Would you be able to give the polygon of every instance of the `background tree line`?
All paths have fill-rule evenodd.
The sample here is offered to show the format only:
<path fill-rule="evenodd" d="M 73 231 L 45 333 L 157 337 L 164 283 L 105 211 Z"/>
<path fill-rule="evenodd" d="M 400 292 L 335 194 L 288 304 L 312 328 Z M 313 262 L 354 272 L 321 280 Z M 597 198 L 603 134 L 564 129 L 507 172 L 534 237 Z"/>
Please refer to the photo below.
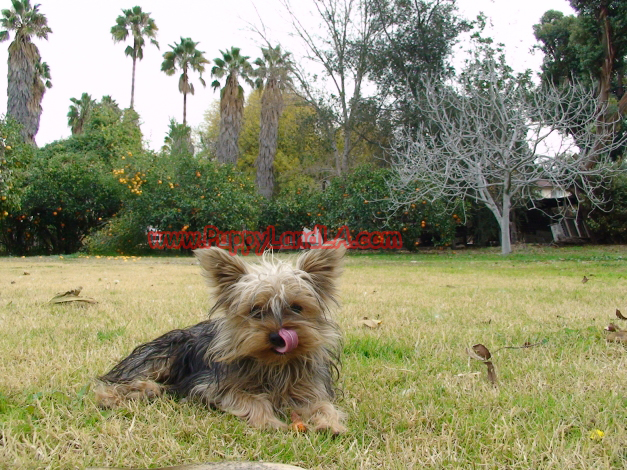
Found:
<path fill-rule="evenodd" d="M 412 198 L 396 198 L 391 185 L 398 177 L 398 153 L 411 147 L 403 137 L 419 131 L 439 137 L 438 123 L 425 108 L 428 77 L 436 77 L 436 90 L 457 76 L 451 64 L 453 49 L 464 33 L 473 38 L 473 47 L 498 53 L 498 46 L 482 36 L 485 17 L 470 20 L 459 16 L 455 0 L 322 0 L 312 5 L 322 27 L 316 35 L 305 29 L 288 0 L 283 1 L 294 31 L 308 52 L 308 61 L 298 61 L 281 45 L 271 43 L 263 24 L 257 31 L 265 44 L 258 59 L 250 60 L 237 46 L 223 50 L 211 63 L 191 38 L 182 37 L 163 53 L 162 72 L 178 76 L 178 88 L 183 96 L 183 124 L 172 121 L 160 152 L 145 150 L 134 104 L 135 70 L 148 42 L 159 48 L 157 22 L 139 6 L 123 11 L 111 29 L 113 42 L 129 42 L 124 53 L 132 59 L 131 103 L 124 110 L 108 95 L 96 100 L 86 93 L 72 99 L 67 117 L 73 136 L 38 149 L 33 146 L 46 87 L 51 86 L 49 70 L 31 39 L 45 39 L 52 32 L 40 7 L 25 0 L 11 0 L 12 9 L 2 11 L 0 39 L 15 38 L 9 49 L 8 115 L 2 122 L 4 144 L 0 148 L 0 224 L 4 250 L 14 253 L 68 253 L 83 248 L 101 252 L 130 252 L 145 249 L 147 226 L 168 230 L 197 230 L 210 223 L 231 230 L 262 228 L 271 224 L 294 231 L 320 222 L 334 229 L 347 224 L 354 230 L 399 229 L 406 237 L 404 246 L 412 248 L 425 244 L 449 245 L 463 227 L 478 239 L 499 239 L 499 225 L 482 211 L 483 201 L 467 196 L 468 187 L 456 195 L 432 199 L 421 196 L 426 186 L 412 180 L 399 194 L 411 194 Z M 541 72 L 542 82 L 565 86 L 576 82 L 597 90 L 599 103 L 609 103 L 597 128 L 605 127 L 620 144 L 624 106 L 623 74 L 625 51 L 622 26 L 625 1 L 573 2 L 577 17 L 548 11 L 533 29 L 545 59 Z M 186 101 L 194 92 L 194 73 L 203 87 L 207 66 L 213 79 L 211 86 L 220 90 L 220 101 L 208 109 L 204 125 L 193 131 L 186 123 Z M 606 241 L 624 241 L 622 226 L 597 212 L 589 222 Z M 618 177 L 598 195 L 614 201 L 621 215 L 625 178 Z M 508 81 L 534 89 L 529 73 L 518 76 L 506 74 Z M 487 82 L 468 80 L 467 86 L 485 90 Z M 622 145 L 613 146 L 612 155 L 616 161 L 622 154 Z M 477 69 L 477 62 L 468 64 L 460 77 Z"/>

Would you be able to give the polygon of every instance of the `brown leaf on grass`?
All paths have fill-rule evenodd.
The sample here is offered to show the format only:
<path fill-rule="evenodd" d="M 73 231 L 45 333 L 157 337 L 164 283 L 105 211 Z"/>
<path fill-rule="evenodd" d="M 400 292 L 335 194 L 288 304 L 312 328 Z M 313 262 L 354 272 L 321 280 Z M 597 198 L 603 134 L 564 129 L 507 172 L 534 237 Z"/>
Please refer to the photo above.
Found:
<path fill-rule="evenodd" d="M 487 369 L 488 379 L 493 385 L 497 385 L 497 379 L 495 369 L 492 362 L 489 361 L 485 362 Z"/>
<path fill-rule="evenodd" d="M 368 317 L 364 317 L 360 322 L 361 325 L 369 328 L 374 329 L 378 328 L 382 322 L 382 320 L 372 319 L 368 319 Z"/>
<path fill-rule="evenodd" d="M 24 270 L 23 275 L 30 275 L 30 272 L 26 271 L 25 272 Z"/>
<path fill-rule="evenodd" d="M 623 343 L 627 344 L 627 331 L 621 330 L 620 331 L 616 331 L 609 333 L 606 337 L 606 341 L 608 342 L 612 342 Z"/>
<path fill-rule="evenodd" d="M 79 296 L 81 291 L 83 290 L 82 286 L 80 286 L 76 288 L 65 292 L 57 293 L 53 298 L 53 299 L 66 296 Z"/>
<path fill-rule="evenodd" d="M 474 352 L 480 357 L 483 358 L 480 360 L 486 361 L 490 359 L 491 358 L 491 354 L 489 350 L 482 344 L 477 344 L 472 347 Z"/>
<path fill-rule="evenodd" d="M 296 432 L 306 432 L 307 428 L 302 419 L 295 411 L 292 411 L 291 416 L 292 423 L 289 425 L 289 429 Z"/>
<path fill-rule="evenodd" d="M 95 299 L 87 297 L 80 297 L 80 292 L 82 291 L 82 287 L 78 287 L 78 288 L 61 293 L 56 294 L 48 303 L 51 304 L 59 304 L 63 303 L 74 302 L 92 304 L 96 304 L 97 302 Z"/>
<path fill-rule="evenodd" d="M 488 360 L 491 358 L 491 353 L 484 345 L 479 343 L 472 346 L 472 349 L 468 348 L 466 350 L 468 355 L 473 359 L 481 361 L 485 363 L 487 367 L 488 380 L 494 385 L 496 385 L 497 381 L 495 369 L 493 363 Z"/>
<path fill-rule="evenodd" d="M 622 330 L 614 324 L 612 323 L 610 323 L 605 329 L 606 331 L 613 332 L 617 332 Z"/>
<path fill-rule="evenodd" d="M 623 320 L 627 320 L 627 317 L 624 316 L 619 309 L 616 309 L 616 317 L 619 319 Z"/>
<path fill-rule="evenodd" d="M 584 275 L 582 280 L 581 282 L 585 284 L 585 283 L 589 281 L 589 279 Z"/>

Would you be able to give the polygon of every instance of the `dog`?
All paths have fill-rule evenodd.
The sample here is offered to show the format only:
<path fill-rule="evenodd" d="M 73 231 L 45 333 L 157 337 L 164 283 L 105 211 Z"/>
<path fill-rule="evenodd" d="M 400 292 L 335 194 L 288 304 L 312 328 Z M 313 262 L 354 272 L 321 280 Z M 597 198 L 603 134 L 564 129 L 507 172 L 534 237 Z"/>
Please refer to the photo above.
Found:
<path fill-rule="evenodd" d="M 265 257 L 258 263 L 247 263 L 217 247 L 195 250 L 195 254 L 215 298 L 215 303 L 207 320 L 190 327 L 171 331 L 150 342 L 141 345 L 106 374 L 100 377 L 96 394 L 97 402 L 103 407 L 114 407 L 129 399 L 152 398 L 167 392 L 184 398 L 199 398 L 208 405 L 244 419 L 254 428 L 283 430 L 289 427 L 281 418 L 287 409 L 311 423 L 316 431 L 326 431 L 336 434 L 346 431 L 344 414 L 333 405 L 340 366 L 341 332 L 331 316 L 337 305 L 337 284 L 345 248 L 340 246 L 312 249 L 300 255 L 294 264 Z"/>

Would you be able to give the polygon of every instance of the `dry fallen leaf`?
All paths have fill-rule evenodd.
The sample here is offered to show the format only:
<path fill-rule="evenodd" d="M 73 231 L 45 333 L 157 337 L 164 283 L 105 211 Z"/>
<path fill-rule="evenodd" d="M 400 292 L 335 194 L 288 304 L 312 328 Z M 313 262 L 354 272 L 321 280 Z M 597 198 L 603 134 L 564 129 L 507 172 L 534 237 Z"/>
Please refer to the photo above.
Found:
<path fill-rule="evenodd" d="M 79 296 L 81 291 L 82 291 L 82 286 L 80 286 L 76 288 L 65 292 L 59 293 L 58 293 L 52 298 L 54 299 L 58 297 L 71 296 Z"/>
<path fill-rule="evenodd" d="M 369 319 L 365 316 L 364 319 L 360 321 L 360 325 L 373 329 L 377 329 L 382 322 L 382 320 L 373 319 Z"/>
<path fill-rule="evenodd" d="M 96 304 L 97 302 L 95 299 L 87 297 L 80 297 L 80 293 L 83 287 L 78 287 L 78 288 L 61 293 L 56 294 L 48 303 L 53 304 L 58 304 L 62 303 L 75 302 L 92 304 Z"/>
<path fill-rule="evenodd" d="M 584 275 L 582 280 L 581 282 L 585 284 L 587 282 L 588 282 L 589 279 Z"/>
<path fill-rule="evenodd" d="M 624 316 L 619 309 L 616 309 L 616 317 L 619 319 L 623 320 L 627 320 L 627 317 Z"/>
<path fill-rule="evenodd" d="M 491 354 L 489 350 L 482 344 L 477 344 L 472 347 L 474 352 L 480 357 L 483 358 L 480 360 L 486 361 L 490 359 L 491 358 Z"/>
<path fill-rule="evenodd" d="M 30 275 L 30 272 L 26 271 L 25 272 L 24 270 L 23 275 Z"/>
<path fill-rule="evenodd" d="M 492 362 L 489 361 L 485 362 L 488 370 L 487 372 L 489 381 L 494 385 L 498 384 L 497 383 L 497 379 L 495 371 L 495 369 Z"/>
<path fill-rule="evenodd" d="M 497 385 L 497 381 L 495 369 L 493 363 L 488 360 L 491 358 L 491 353 L 484 345 L 479 343 L 472 346 L 472 349 L 468 348 L 466 350 L 468 355 L 473 359 L 478 360 L 485 363 L 487 367 L 488 380 L 494 385 Z"/>

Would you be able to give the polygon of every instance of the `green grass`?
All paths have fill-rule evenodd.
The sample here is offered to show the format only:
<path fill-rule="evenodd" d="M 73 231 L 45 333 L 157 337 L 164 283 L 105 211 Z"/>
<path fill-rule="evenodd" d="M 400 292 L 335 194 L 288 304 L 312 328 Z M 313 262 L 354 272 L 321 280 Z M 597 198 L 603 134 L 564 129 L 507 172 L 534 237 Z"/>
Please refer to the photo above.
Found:
<path fill-rule="evenodd" d="M 627 457 L 627 383 L 625 346 L 605 342 L 603 328 L 613 320 L 616 307 L 627 313 L 627 265 L 624 247 L 547 248 L 525 247 L 504 258 L 496 250 L 436 251 L 411 254 L 351 254 L 342 281 L 342 307 L 336 316 L 345 334 L 339 406 L 348 413 L 348 432 L 336 439 L 324 434 L 255 431 L 236 418 L 201 406 L 166 398 L 104 411 L 95 406 L 92 381 L 140 343 L 172 329 L 201 321 L 211 305 L 199 269 L 192 258 L 66 257 L 1 258 L 0 268 L 0 468 L 83 468 L 87 466 L 150 467 L 225 460 L 259 460 L 289 463 L 307 468 L 512 468 L 624 468 Z M 492 351 L 499 385 L 488 383 L 485 365 L 468 358 L 466 348 L 481 342 Z M 81 285 L 84 295 L 99 300 L 95 306 L 47 305 L 54 294 Z M 382 320 L 379 329 L 367 329 L 359 323 L 365 317 Z M 499 349 L 504 346 L 522 346 L 525 342 L 542 344 L 528 349 Z M 589 438 L 596 429 L 604 432 L 602 440 Z"/>

